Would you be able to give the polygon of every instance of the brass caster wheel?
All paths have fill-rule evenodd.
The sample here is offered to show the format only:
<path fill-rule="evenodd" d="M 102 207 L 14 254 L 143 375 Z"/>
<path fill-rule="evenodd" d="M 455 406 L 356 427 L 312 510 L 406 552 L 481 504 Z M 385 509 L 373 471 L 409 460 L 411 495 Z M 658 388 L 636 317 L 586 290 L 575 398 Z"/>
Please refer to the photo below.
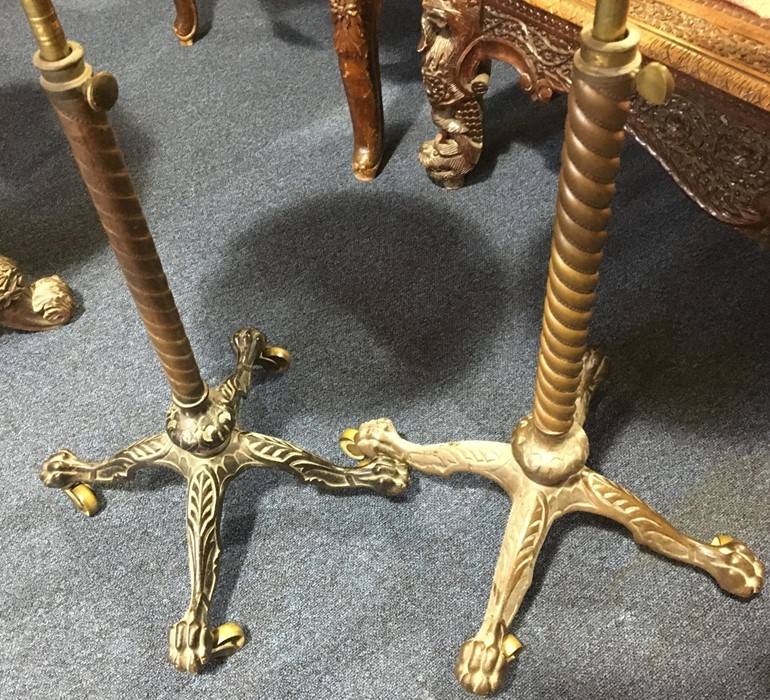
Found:
<path fill-rule="evenodd" d="M 70 488 L 65 489 L 65 492 L 78 510 L 89 517 L 93 516 L 99 509 L 99 503 L 96 495 L 92 489 L 86 484 L 78 484 Z"/>
<path fill-rule="evenodd" d="M 370 462 L 360 450 L 357 445 L 355 439 L 358 433 L 358 429 L 350 428 L 343 431 L 338 439 L 338 443 L 343 452 L 348 456 L 360 463 L 359 466 L 364 466 Z"/>
<path fill-rule="evenodd" d="M 713 538 L 711 542 L 711 546 L 720 547 L 730 543 L 734 541 L 734 538 L 728 535 L 721 534 L 723 535 L 718 535 Z"/>
<path fill-rule="evenodd" d="M 269 371 L 281 374 L 287 371 L 291 365 L 292 359 L 291 353 L 287 349 L 271 346 L 267 346 L 258 359 L 258 363 L 264 368 Z"/>
<path fill-rule="evenodd" d="M 230 656 L 243 648 L 246 642 L 246 636 L 244 631 L 239 624 L 233 622 L 229 622 L 217 627 L 214 631 L 214 636 L 212 648 L 212 658 L 221 658 Z"/>
<path fill-rule="evenodd" d="M 513 660 L 518 652 L 522 649 L 523 645 L 521 641 L 515 636 L 509 633 L 503 640 L 502 649 L 503 654 L 509 662 Z"/>

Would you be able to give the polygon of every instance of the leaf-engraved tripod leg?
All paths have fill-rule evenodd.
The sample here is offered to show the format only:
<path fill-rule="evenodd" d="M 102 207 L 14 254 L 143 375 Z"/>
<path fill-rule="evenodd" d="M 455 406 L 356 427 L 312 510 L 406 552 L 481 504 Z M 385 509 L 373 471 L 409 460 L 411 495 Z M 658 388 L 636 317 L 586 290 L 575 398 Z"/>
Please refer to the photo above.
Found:
<path fill-rule="evenodd" d="M 361 423 L 356 433 L 355 442 L 362 455 L 372 458 L 388 458 L 405 464 L 428 474 L 446 477 L 459 472 L 470 472 L 484 476 L 496 482 L 512 495 L 520 482 L 521 471 L 513 468 L 513 458 L 510 444 L 485 441 L 473 441 L 453 442 L 429 445 L 421 445 L 410 442 L 399 435 L 391 421 L 384 418 Z"/>
<path fill-rule="evenodd" d="M 497 564 L 492 588 L 484 620 L 478 633 L 460 648 L 455 670 L 458 679 L 466 690 L 481 695 L 486 695 L 500 687 L 505 666 L 512 658 L 518 644 L 514 637 L 506 632 L 531 584 L 535 562 L 550 526 L 547 497 L 540 489 L 533 489 L 525 492 L 521 497 L 514 500 Z"/>
<path fill-rule="evenodd" d="M 43 463 L 39 476 L 46 486 L 57 488 L 69 488 L 79 483 L 106 484 L 129 478 L 137 470 L 163 460 L 173 447 L 167 435 L 161 434 L 142 440 L 104 460 L 91 462 L 78 459 L 74 454 L 67 450 L 58 451 Z M 163 466 L 174 466 L 170 464 L 163 462 Z"/>
<path fill-rule="evenodd" d="M 183 618 L 169 629 L 169 660 L 181 671 L 196 672 L 211 658 L 215 639 L 215 630 L 209 627 L 208 615 L 211 599 L 216 582 L 220 554 L 219 527 L 225 484 L 234 473 L 226 471 L 221 463 L 215 462 L 203 465 L 194 470 L 188 481 L 186 526 L 191 585 L 191 596 L 188 609 Z"/>
<path fill-rule="evenodd" d="M 345 467 L 339 466 L 281 439 L 254 433 L 241 433 L 239 436 L 241 453 L 245 453 L 254 466 L 274 466 L 294 473 L 303 481 L 326 489 L 337 490 L 355 488 L 370 489 L 387 496 L 399 495 L 407 488 L 409 481 L 409 473 L 406 465 L 387 458 L 380 458 L 356 467 Z"/>
<path fill-rule="evenodd" d="M 745 544 L 724 536 L 717 537 L 712 544 L 702 543 L 683 534 L 649 506 L 632 494 L 605 477 L 585 469 L 582 483 L 585 502 L 577 502 L 569 510 L 581 510 L 598 514 L 611 519 L 623 525 L 632 533 L 634 540 L 667 557 L 702 568 L 714 578 L 721 588 L 735 596 L 748 597 L 757 593 L 762 587 L 764 571 L 763 565 Z"/>

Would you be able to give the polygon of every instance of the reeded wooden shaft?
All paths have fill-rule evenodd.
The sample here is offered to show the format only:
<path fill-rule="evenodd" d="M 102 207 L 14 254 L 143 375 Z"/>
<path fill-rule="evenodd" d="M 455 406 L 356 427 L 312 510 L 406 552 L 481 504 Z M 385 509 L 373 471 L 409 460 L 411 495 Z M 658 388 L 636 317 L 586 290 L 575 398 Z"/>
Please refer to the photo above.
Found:
<path fill-rule="evenodd" d="M 41 50 L 35 60 L 43 75 L 43 85 L 70 144 L 74 157 L 133 297 L 142 320 L 167 377 L 175 400 L 183 405 L 195 405 L 206 395 L 206 386 L 201 377 L 137 195 L 105 111 L 91 108 L 84 94 L 90 73 L 84 67 L 81 48 L 75 44 L 67 44 L 50 0 L 22 0 L 22 5 L 27 15 Z M 55 43 L 60 54 L 59 38 L 65 41 L 67 51 L 62 55 L 56 55 L 52 48 Z M 43 47 L 51 48 L 51 64 L 43 54 Z M 71 61 L 61 61 L 68 56 Z"/>
<path fill-rule="evenodd" d="M 194 404 L 204 396 L 206 390 L 169 286 L 138 198 L 106 114 L 92 110 L 83 99 L 62 99 L 52 96 L 51 102 L 72 148 L 73 154 L 151 341 L 163 367 L 175 398 L 183 404 Z"/>
<path fill-rule="evenodd" d="M 609 204 L 615 192 L 614 181 L 620 164 L 619 156 L 624 140 L 624 126 L 628 115 L 631 81 L 627 79 L 600 87 L 575 70 L 569 99 L 548 279 L 540 348 L 533 415 L 536 427 L 545 434 L 565 435 L 572 426 L 583 358 L 598 278 L 598 274 L 610 211 Z"/>

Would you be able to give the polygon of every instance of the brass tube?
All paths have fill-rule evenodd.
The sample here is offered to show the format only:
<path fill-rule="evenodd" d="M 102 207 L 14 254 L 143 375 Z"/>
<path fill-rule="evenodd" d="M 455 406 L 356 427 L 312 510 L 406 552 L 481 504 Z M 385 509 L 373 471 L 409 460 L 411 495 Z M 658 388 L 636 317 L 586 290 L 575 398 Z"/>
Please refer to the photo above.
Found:
<path fill-rule="evenodd" d="M 619 41 L 625 37 L 627 17 L 629 9 L 629 0 L 596 0 L 592 34 L 595 39 L 605 42 Z"/>
<path fill-rule="evenodd" d="M 65 58 L 70 51 L 67 41 L 51 0 L 21 0 L 21 4 L 39 48 L 41 58 L 47 61 L 54 62 Z"/>

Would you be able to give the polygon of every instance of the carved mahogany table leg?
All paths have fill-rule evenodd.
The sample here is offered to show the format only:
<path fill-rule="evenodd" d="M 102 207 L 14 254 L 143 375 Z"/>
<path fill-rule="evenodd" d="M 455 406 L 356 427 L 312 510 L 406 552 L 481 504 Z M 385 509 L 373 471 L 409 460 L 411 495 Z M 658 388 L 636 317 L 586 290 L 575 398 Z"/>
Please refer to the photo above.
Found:
<path fill-rule="evenodd" d="M 363 181 L 370 181 L 376 176 L 382 159 L 384 127 L 378 43 L 378 26 L 380 10 L 380 0 L 330 0 L 330 8 L 334 31 L 334 44 L 338 57 L 340 71 L 348 103 L 353 127 L 354 149 L 352 168 L 356 178 Z"/>
<path fill-rule="evenodd" d="M 187 481 L 187 539 L 191 586 L 190 604 L 182 619 L 169 630 L 169 660 L 181 671 L 197 671 L 212 658 L 232 654 L 245 644 L 245 633 L 235 622 L 215 627 L 209 622 L 209 608 L 215 587 L 220 554 L 219 523 L 226 484 L 244 468 L 275 467 L 290 471 L 307 483 L 330 489 L 364 488 L 390 497 L 403 491 L 409 482 L 407 465 L 384 458 L 350 468 L 335 465 L 283 440 L 240 429 L 239 405 L 251 387 L 254 365 L 279 373 L 288 369 L 291 358 L 285 349 L 269 346 L 264 335 L 255 328 L 241 329 L 231 338 L 236 357 L 234 373 L 217 387 L 210 387 L 202 378 L 140 204 L 106 113 L 118 97 L 116 80 L 106 72 L 95 73 L 85 61 L 82 46 L 66 40 L 50 0 L 21 0 L 39 47 L 33 59 L 41 74 L 41 83 L 60 122 L 149 337 L 171 389 L 172 403 L 166 415 L 165 431 L 139 441 L 102 461 L 83 461 L 64 449 L 45 461 L 39 476 L 46 486 L 63 489 L 78 509 L 90 516 L 100 507 L 90 484 L 109 484 L 131 477 L 140 467 L 159 466 L 173 470 Z"/>
<path fill-rule="evenodd" d="M 469 45 L 481 35 L 481 3 L 476 0 L 423 0 L 422 33 L 419 50 L 422 54 L 422 76 L 427 95 L 431 105 L 433 123 L 441 130 L 435 138 L 423 143 L 419 156 L 430 177 L 448 189 L 456 189 L 464 185 L 464 176 L 475 167 L 480 156 L 483 142 L 483 117 L 482 96 L 487 90 L 491 65 L 490 61 L 482 61 L 468 85 L 460 76 L 460 59 Z"/>
<path fill-rule="evenodd" d="M 653 100 L 671 92 L 671 78 L 660 65 L 639 72 L 638 32 L 626 27 L 627 1 L 597 0 L 595 26 L 582 30 L 580 51 L 573 58 L 573 82 L 568 107 L 532 414 L 519 421 L 509 442 L 458 441 L 423 446 L 403 439 L 387 418 L 364 423 L 355 431 L 346 431 L 339 444 L 353 457 L 398 460 L 424 473 L 444 477 L 464 471 L 486 477 L 506 490 L 512 505 L 493 580 L 486 613 L 477 633 L 461 646 L 454 671 L 466 690 L 485 696 L 501 687 L 504 670 L 522 644 L 507 631 L 532 581 L 537 556 L 553 522 L 565 514 L 580 510 L 612 519 L 629 529 L 635 541 L 665 556 L 703 569 L 729 594 L 748 598 L 761 590 L 765 568 L 746 545 L 723 534 L 703 543 L 682 533 L 640 499 L 586 466 L 590 446 L 583 427 L 590 399 L 608 370 L 603 356 L 586 345 L 597 286 L 626 123 L 635 85 Z"/>
<path fill-rule="evenodd" d="M 173 28 L 174 33 L 182 45 L 187 46 L 192 45 L 198 28 L 198 13 L 196 0 L 174 0 L 176 11 L 176 16 Z"/>
<path fill-rule="evenodd" d="M 31 284 L 27 283 L 14 261 L 7 257 L 0 255 L 0 325 L 11 329 L 27 331 L 41 331 L 59 327 L 69 322 L 72 316 L 73 308 L 72 292 L 66 283 L 56 275 L 39 279 Z"/>

